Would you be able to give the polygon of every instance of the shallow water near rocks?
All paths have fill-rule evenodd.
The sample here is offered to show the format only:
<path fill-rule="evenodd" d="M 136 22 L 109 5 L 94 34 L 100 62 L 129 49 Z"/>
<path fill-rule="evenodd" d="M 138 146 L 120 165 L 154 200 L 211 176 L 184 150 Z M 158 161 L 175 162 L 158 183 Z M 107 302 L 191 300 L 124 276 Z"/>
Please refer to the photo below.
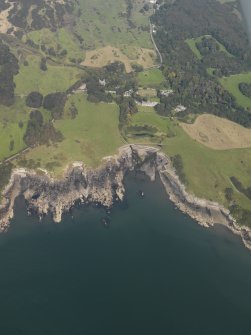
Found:
<path fill-rule="evenodd" d="M 125 202 L 114 207 L 110 216 L 111 223 L 107 229 L 102 222 L 102 218 L 108 216 L 102 208 L 82 207 L 73 210 L 73 220 L 71 215 L 65 215 L 61 224 L 55 224 L 47 217 L 40 224 L 36 217 L 26 215 L 22 199 L 17 200 L 16 215 L 7 234 L 0 234 L 0 333 L 7 335 L 25 334 L 48 335 L 87 335 L 190 334 L 242 334 L 250 332 L 251 303 L 251 252 L 244 248 L 240 239 L 223 227 L 217 226 L 212 229 L 205 229 L 177 210 L 168 200 L 164 189 L 159 180 L 154 183 L 130 176 L 126 179 L 127 195 Z M 145 198 L 139 197 L 139 189 L 145 192 Z"/>

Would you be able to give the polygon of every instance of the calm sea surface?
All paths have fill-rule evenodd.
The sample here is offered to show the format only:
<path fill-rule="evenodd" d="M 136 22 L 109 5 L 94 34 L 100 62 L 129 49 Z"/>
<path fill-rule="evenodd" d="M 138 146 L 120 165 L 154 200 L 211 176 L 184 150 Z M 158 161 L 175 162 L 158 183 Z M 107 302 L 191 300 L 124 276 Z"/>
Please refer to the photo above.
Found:
<path fill-rule="evenodd" d="M 208 230 L 201 227 L 175 209 L 169 201 L 160 182 L 151 183 L 130 177 L 127 181 L 127 200 L 112 210 L 110 227 L 106 229 L 100 220 L 106 215 L 103 209 L 89 208 L 74 209 L 73 220 L 70 215 L 66 216 L 61 224 L 57 225 L 47 219 L 40 225 L 35 217 L 26 217 L 22 201 L 17 201 L 16 216 L 8 233 L 0 235 L 0 335 L 126 335 L 155 334 L 209 335 L 251 334 L 251 253 L 243 247 L 240 239 L 221 227 Z M 146 196 L 142 200 L 138 195 L 138 190 L 144 190 Z"/>

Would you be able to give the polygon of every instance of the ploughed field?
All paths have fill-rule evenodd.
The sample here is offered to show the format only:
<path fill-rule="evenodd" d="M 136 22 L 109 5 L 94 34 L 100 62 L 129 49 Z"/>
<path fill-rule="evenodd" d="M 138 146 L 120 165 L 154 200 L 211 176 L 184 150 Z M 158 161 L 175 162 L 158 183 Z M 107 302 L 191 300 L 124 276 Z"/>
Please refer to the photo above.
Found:
<path fill-rule="evenodd" d="M 205 114 L 198 117 L 194 123 L 195 124 L 191 124 L 181 123 L 182 128 L 187 132 L 190 137 L 199 142 L 213 149 L 219 150 L 223 150 L 239 148 L 251 148 L 251 129 L 248 129 L 228 120 L 211 115 Z"/>

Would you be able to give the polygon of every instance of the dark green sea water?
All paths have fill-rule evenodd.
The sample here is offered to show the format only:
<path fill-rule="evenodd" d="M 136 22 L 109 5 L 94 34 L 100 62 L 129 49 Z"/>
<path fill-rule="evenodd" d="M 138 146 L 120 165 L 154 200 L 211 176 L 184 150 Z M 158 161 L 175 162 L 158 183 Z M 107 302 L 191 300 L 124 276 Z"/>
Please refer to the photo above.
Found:
<path fill-rule="evenodd" d="M 48 218 L 43 224 L 38 224 L 36 218 L 26 216 L 21 199 L 17 202 L 16 217 L 8 233 L 0 236 L 0 335 L 7 335 L 130 335 L 175 334 L 198 335 L 251 334 L 251 253 L 243 247 L 240 239 L 221 227 L 208 230 L 201 227 L 175 209 L 169 201 L 160 183 L 150 183 L 129 178 L 127 182 L 127 202 L 114 208 L 111 215 L 111 226 L 106 230 L 100 220 L 105 215 L 103 209 L 86 208 L 74 209 L 74 220 L 70 216 L 66 216 L 60 225 L 52 224 Z M 144 190 L 146 194 L 145 200 L 138 197 L 138 189 Z"/>

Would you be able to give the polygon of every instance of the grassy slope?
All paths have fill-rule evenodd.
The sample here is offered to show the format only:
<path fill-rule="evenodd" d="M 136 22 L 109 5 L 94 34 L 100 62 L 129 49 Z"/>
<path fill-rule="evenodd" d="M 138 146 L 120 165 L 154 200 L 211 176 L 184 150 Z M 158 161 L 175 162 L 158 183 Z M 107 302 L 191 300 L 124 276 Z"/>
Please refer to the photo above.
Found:
<path fill-rule="evenodd" d="M 186 42 L 194 54 L 198 59 L 202 59 L 201 53 L 200 52 L 196 46 L 197 39 L 187 39 Z"/>
<path fill-rule="evenodd" d="M 171 122 L 169 118 L 159 116 L 155 113 L 151 107 L 148 107 L 138 106 L 139 112 L 132 117 L 131 123 L 134 125 L 151 125 L 157 128 L 162 133 L 163 133 L 167 134 L 171 128 L 173 128 L 172 122 Z"/>
<path fill-rule="evenodd" d="M 29 33 L 24 39 L 31 39 L 38 45 L 45 44 L 47 48 L 53 47 L 57 50 L 58 43 L 62 49 L 68 50 L 67 57 L 61 61 L 68 61 L 72 57 L 83 57 L 84 53 L 79 42 L 73 34 L 74 30 L 84 37 L 84 48 L 93 47 L 109 44 L 118 45 L 123 52 L 129 57 L 134 58 L 138 47 L 153 48 L 148 30 L 143 32 L 138 28 L 132 29 L 128 29 L 128 22 L 125 16 L 126 8 L 126 2 L 122 0 L 116 2 L 109 0 L 105 2 L 100 0 L 93 0 L 91 3 L 86 0 L 80 0 L 80 6 L 82 9 L 82 15 L 78 20 L 77 27 L 71 26 L 61 29 L 56 32 L 52 32 L 46 29 Z M 62 66 L 51 63 L 47 64 L 48 70 L 44 72 L 40 70 L 40 59 L 43 54 L 41 50 L 33 53 L 31 49 L 19 42 L 23 56 L 20 60 L 20 69 L 19 73 L 15 78 L 16 88 L 15 93 L 17 97 L 17 103 L 10 108 L 0 107 L 0 134 L 1 146 L 0 161 L 23 149 L 25 145 L 22 140 L 30 110 L 25 105 L 24 96 L 35 90 L 40 91 L 43 95 L 57 91 L 64 91 L 71 85 L 76 82 L 81 74 L 81 70 L 75 68 Z M 148 15 L 143 15 L 138 11 L 143 7 L 142 0 L 135 1 L 131 19 L 137 23 L 137 27 L 141 26 L 149 26 Z M 10 140 L 14 140 L 15 144 L 13 151 L 9 151 Z M 18 121 L 22 119 L 24 122 L 23 130 L 18 127 Z M 45 119 L 49 119 L 49 114 L 42 110 Z M 22 65 L 24 59 L 28 60 L 29 66 Z M 11 123 L 9 119 L 14 116 Z M 18 99 L 19 95 L 24 99 Z"/>
<path fill-rule="evenodd" d="M 68 50 L 67 59 L 74 58 L 84 58 L 86 50 L 91 50 L 110 45 L 115 47 L 119 47 L 126 56 L 135 58 L 135 46 L 139 51 L 139 48 L 145 48 L 154 49 L 148 29 L 149 27 L 148 15 L 152 13 L 151 11 L 144 15 L 139 12 L 143 5 L 143 0 L 133 1 L 133 8 L 130 20 L 135 24 L 135 27 L 130 27 L 126 16 L 127 6 L 125 0 L 104 0 L 80 0 L 75 13 L 76 24 L 70 24 L 65 28 L 60 29 L 56 32 L 52 32 L 46 29 L 29 33 L 24 39 L 30 39 L 40 46 L 43 42 L 47 47 L 52 47 L 56 50 L 58 44 L 64 49 Z M 82 48 L 74 33 L 76 33 L 83 38 L 83 43 Z M 82 14 L 79 17 L 79 8 Z"/>
<path fill-rule="evenodd" d="M 180 127 L 176 127 L 177 136 L 165 141 L 164 151 L 169 155 L 180 154 L 183 158 L 185 174 L 186 174 L 188 182 L 188 189 L 197 195 L 197 196 L 217 201 L 225 205 L 227 205 L 224 192 L 226 187 L 233 187 L 229 178 L 235 176 L 242 181 L 245 186 L 251 185 L 251 177 L 249 172 L 251 168 L 251 149 L 241 149 L 221 151 L 221 152 L 207 148 L 191 139 Z M 234 199 L 244 208 L 250 208 L 251 202 L 236 190 L 235 191 Z"/>
<path fill-rule="evenodd" d="M 49 64 L 47 64 L 48 70 L 46 71 L 40 71 L 40 57 L 30 56 L 26 58 L 30 66 L 21 65 L 20 67 L 19 74 L 15 78 L 16 87 L 15 94 L 18 95 L 27 95 L 32 91 L 36 90 L 40 92 L 45 95 L 52 92 L 60 91 L 64 91 L 77 81 L 81 75 L 82 71 L 76 68 Z"/>
<path fill-rule="evenodd" d="M 146 70 L 138 74 L 138 84 L 143 87 L 152 87 L 157 85 L 157 86 L 164 82 L 165 80 L 165 79 L 162 73 L 159 69 L 155 68 L 147 70 Z"/>
<path fill-rule="evenodd" d="M 230 92 L 236 99 L 238 103 L 239 104 L 244 107 L 247 108 L 247 107 L 251 108 L 251 99 L 245 96 L 240 92 L 239 87 L 238 88 L 239 83 L 251 83 L 251 72 L 247 72 L 249 73 L 246 73 L 234 75 L 227 77 L 221 78 L 220 81 L 224 88 Z"/>
<path fill-rule="evenodd" d="M 17 98 L 15 104 L 10 107 L 0 106 L 0 161 L 9 157 L 15 154 L 26 147 L 23 141 L 23 137 L 25 130 L 29 112 L 25 106 L 25 102 L 23 99 Z M 12 140 L 14 141 L 14 147 L 12 151 L 9 149 L 9 145 Z M 21 120 L 23 123 L 23 128 L 20 128 L 18 124 Z"/>
<path fill-rule="evenodd" d="M 170 131 L 177 136 L 169 137 L 167 136 L 162 143 L 164 152 L 171 156 L 179 154 L 183 157 L 184 169 L 188 182 L 187 188 L 191 192 L 200 197 L 217 201 L 227 206 L 228 205 L 225 198 L 225 188 L 230 187 L 234 188 L 229 178 L 235 175 L 246 187 L 251 185 L 251 149 L 240 149 L 220 151 L 210 149 L 190 138 L 175 121 L 158 116 L 151 108 L 147 108 L 148 112 L 142 110 L 140 113 L 134 115 L 131 121 L 132 125 L 142 125 L 147 124 L 158 128 L 160 132 L 168 134 Z M 243 208 L 250 209 L 251 201 L 241 194 L 236 190 L 234 190 L 234 198 Z M 137 141 L 143 143 L 153 144 L 152 139 L 145 137 Z M 132 142 L 136 140 L 134 138 Z"/>
<path fill-rule="evenodd" d="M 211 39 L 211 36 L 207 35 L 203 36 L 201 36 L 197 38 L 187 39 L 186 42 L 193 52 L 198 59 L 202 59 L 203 58 L 200 52 L 196 46 L 196 42 L 197 43 L 201 41 L 203 37 L 210 37 Z M 217 43 L 219 47 L 219 50 L 225 52 L 229 57 L 233 57 L 226 49 L 221 43 L 214 39 Z"/>
<path fill-rule="evenodd" d="M 107 1 L 99 0 L 80 0 L 79 3 L 82 10 L 82 14 L 76 28 L 78 32 L 84 39 L 85 47 L 92 49 L 102 46 L 108 45 L 119 46 L 122 44 L 129 45 L 134 45 L 138 47 L 153 48 L 151 40 L 148 31 L 142 31 L 137 28 L 133 29 L 129 29 L 128 23 L 126 17 L 126 12 L 127 8 L 125 0 L 105 0 Z M 134 1 L 134 10 L 132 18 L 137 24 L 138 27 L 140 24 L 149 26 L 148 17 L 139 13 L 139 9 L 143 7 L 137 5 L 143 1 Z"/>
<path fill-rule="evenodd" d="M 119 147 L 124 144 L 118 129 L 118 109 L 117 105 L 104 103 L 96 104 L 89 103 L 84 95 L 75 95 L 70 98 L 66 107 L 66 112 L 73 101 L 78 109 L 78 115 L 73 121 L 66 116 L 63 120 L 55 121 L 54 126 L 61 131 L 65 139 L 60 143 L 50 146 L 41 146 L 34 149 L 25 156 L 27 160 L 31 159 L 35 162 L 40 162 L 40 167 L 49 169 L 56 174 L 60 174 L 67 165 L 74 161 L 84 161 L 88 166 L 97 167 L 100 163 L 103 157 L 109 155 L 114 154 Z"/>
<path fill-rule="evenodd" d="M 80 49 L 80 45 L 76 38 L 67 29 L 63 28 L 55 32 L 53 32 L 45 28 L 38 31 L 33 31 L 27 34 L 24 39 L 30 39 L 34 41 L 40 48 L 43 43 L 46 47 L 48 49 L 52 47 L 56 50 L 58 49 L 58 46 L 60 46 L 60 51 L 67 50 L 67 55 L 66 57 L 68 61 L 71 58 L 84 58 L 84 51 Z"/>

